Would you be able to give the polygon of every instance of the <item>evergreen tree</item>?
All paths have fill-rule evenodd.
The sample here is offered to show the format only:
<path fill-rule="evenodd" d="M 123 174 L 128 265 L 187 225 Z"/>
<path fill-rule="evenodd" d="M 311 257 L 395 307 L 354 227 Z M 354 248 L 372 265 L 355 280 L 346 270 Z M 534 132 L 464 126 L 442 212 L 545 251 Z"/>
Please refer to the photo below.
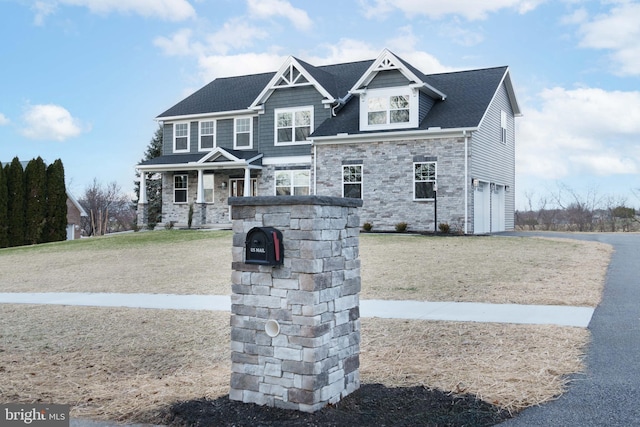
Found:
<path fill-rule="evenodd" d="M 24 229 L 25 225 L 24 210 L 24 201 L 25 197 L 24 188 L 24 170 L 17 156 L 6 169 L 7 174 L 6 179 L 8 192 L 7 217 L 9 246 L 19 246 L 24 245 Z"/>
<path fill-rule="evenodd" d="M 148 205 L 148 224 L 151 228 L 162 220 L 162 179 L 158 177 L 155 173 L 146 173 L 146 186 Z M 159 125 L 145 152 L 144 157 L 142 161 L 150 160 L 162 155 L 163 139 L 163 126 Z M 135 191 L 138 201 L 140 197 L 140 181 L 135 181 Z M 137 201 L 134 206 L 137 210 Z M 136 177 L 141 175 L 137 172 Z"/>
<path fill-rule="evenodd" d="M 5 171 L 0 163 L 0 248 L 8 247 L 9 243 L 8 236 L 8 229 L 7 225 L 8 221 L 7 211 L 8 207 L 8 190 Z"/>
<path fill-rule="evenodd" d="M 46 167 L 43 158 L 39 157 L 29 162 L 24 172 L 25 186 L 25 228 L 24 232 L 26 244 L 34 244 L 41 243 L 41 237 L 45 225 L 46 205 Z"/>
<path fill-rule="evenodd" d="M 44 233 L 41 239 L 45 242 L 62 241 L 66 239 L 67 213 L 67 198 L 63 162 L 58 158 L 55 162 L 48 166 L 46 171 L 47 183 L 47 209 L 46 214 L 47 220 Z"/>

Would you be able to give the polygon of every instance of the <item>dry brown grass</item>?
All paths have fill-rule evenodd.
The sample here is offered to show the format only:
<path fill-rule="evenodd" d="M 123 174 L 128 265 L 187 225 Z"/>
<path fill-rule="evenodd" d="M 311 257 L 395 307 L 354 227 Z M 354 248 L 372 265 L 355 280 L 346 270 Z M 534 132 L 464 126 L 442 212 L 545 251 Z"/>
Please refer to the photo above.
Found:
<path fill-rule="evenodd" d="M 605 271 L 610 258 L 611 247 L 601 243 L 530 238 L 484 237 L 431 237 L 412 235 L 385 235 L 363 234 L 361 238 L 362 286 L 361 299 L 378 299 L 479 302 L 595 306 L 599 303 Z M 98 292 L 131 293 L 230 294 L 231 258 L 231 232 L 193 232 L 198 240 L 151 242 L 148 247 L 130 244 L 97 245 L 87 251 L 85 240 L 78 245 L 54 246 L 49 250 L 0 251 L 0 283 L 2 292 Z M 147 237 L 142 234 L 126 237 L 133 241 Z M 115 237 L 112 242 L 129 241 Z"/>
<path fill-rule="evenodd" d="M 229 349 L 229 314 L 193 311 L 15 305 L 0 305 L 0 402 L 51 402 L 72 404 L 72 417 L 153 422 L 159 410 L 178 400 L 205 397 L 214 398 L 228 393 L 230 372 Z M 488 237 L 450 238 L 363 235 L 361 239 L 363 298 L 375 298 L 597 305 L 611 251 L 608 246 L 561 240 Z M 590 336 L 586 329 L 544 326 L 362 319 L 361 375 L 363 382 L 380 382 L 388 386 L 426 385 L 453 392 L 468 392 L 513 411 L 554 398 L 562 392 L 568 374 L 582 371 L 581 354 Z M 195 240 L 156 242 L 148 245 L 125 244 L 115 239 L 105 246 L 68 245 L 19 250 L 0 251 L 0 291 L 29 292 L 75 291 L 84 292 L 129 292 L 207 294 L 229 294 L 231 233 L 200 233 Z"/>
<path fill-rule="evenodd" d="M 229 314 L 197 311 L 157 310 L 19 305 L 2 305 L 0 309 L 1 350 L 0 355 L 0 395 L 3 402 L 49 402 L 72 404 L 72 417 L 125 421 L 156 422 L 160 411 L 176 401 L 206 397 L 215 398 L 228 393 L 230 373 L 229 344 Z M 510 325 L 370 319 L 362 319 L 361 377 L 363 382 L 379 382 L 389 386 L 425 385 L 455 392 L 472 393 L 512 411 L 548 400 L 562 393 L 566 375 L 581 370 L 581 350 L 589 337 L 585 329 L 546 326 Z"/>

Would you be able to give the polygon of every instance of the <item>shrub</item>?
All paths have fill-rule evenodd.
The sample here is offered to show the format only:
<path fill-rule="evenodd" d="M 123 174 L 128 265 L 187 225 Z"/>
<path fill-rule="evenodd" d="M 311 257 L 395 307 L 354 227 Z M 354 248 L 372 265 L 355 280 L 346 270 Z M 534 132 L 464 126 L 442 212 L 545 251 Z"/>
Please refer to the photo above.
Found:
<path fill-rule="evenodd" d="M 450 231 L 450 227 L 448 223 L 440 223 L 438 226 L 439 229 L 441 233 L 448 234 Z"/>
<path fill-rule="evenodd" d="M 407 231 L 408 225 L 406 222 L 400 222 L 396 224 L 395 223 L 395 228 L 396 232 L 403 233 Z"/>
<path fill-rule="evenodd" d="M 367 232 L 370 232 L 372 230 L 373 226 L 373 224 L 367 222 L 363 224 L 363 230 Z"/>
<path fill-rule="evenodd" d="M 175 225 L 175 221 L 167 221 L 164 226 L 166 230 L 171 230 L 173 229 Z"/>

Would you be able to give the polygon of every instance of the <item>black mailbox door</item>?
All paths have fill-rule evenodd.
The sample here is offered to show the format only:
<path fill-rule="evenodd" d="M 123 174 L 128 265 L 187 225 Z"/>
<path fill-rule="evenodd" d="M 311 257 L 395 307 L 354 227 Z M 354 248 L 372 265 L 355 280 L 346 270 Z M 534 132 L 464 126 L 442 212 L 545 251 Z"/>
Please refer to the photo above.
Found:
<path fill-rule="evenodd" d="M 246 238 L 245 245 L 246 252 L 245 257 L 245 262 L 249 264 L 278 265 L 283 265 L 283 250 L 282 235 L 279 230 L 269 227 L 255 227 L 249 231 Z"/>

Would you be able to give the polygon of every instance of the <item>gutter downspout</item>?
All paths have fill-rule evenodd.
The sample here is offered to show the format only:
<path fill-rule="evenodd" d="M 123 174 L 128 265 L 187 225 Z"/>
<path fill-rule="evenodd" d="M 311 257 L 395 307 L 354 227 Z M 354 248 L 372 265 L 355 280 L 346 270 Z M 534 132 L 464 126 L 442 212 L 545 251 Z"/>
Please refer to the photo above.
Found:
<path fill-rule="evenodd" d="M 467 235 L 468 233 L 468 188 L 469 184 L 468 175 L 468 140 L 467 131 L 463 129 L 464 143 L 464 178 L 465 182 L 464 187 L 464 212 L 465 210 L 464 219 L 464 234 Z"/>
<path fill-rule="evenodd" d="M 313 143 L 312 142 L 313 146 L 313 196 L 317 195 L 317 146 Z"/>

